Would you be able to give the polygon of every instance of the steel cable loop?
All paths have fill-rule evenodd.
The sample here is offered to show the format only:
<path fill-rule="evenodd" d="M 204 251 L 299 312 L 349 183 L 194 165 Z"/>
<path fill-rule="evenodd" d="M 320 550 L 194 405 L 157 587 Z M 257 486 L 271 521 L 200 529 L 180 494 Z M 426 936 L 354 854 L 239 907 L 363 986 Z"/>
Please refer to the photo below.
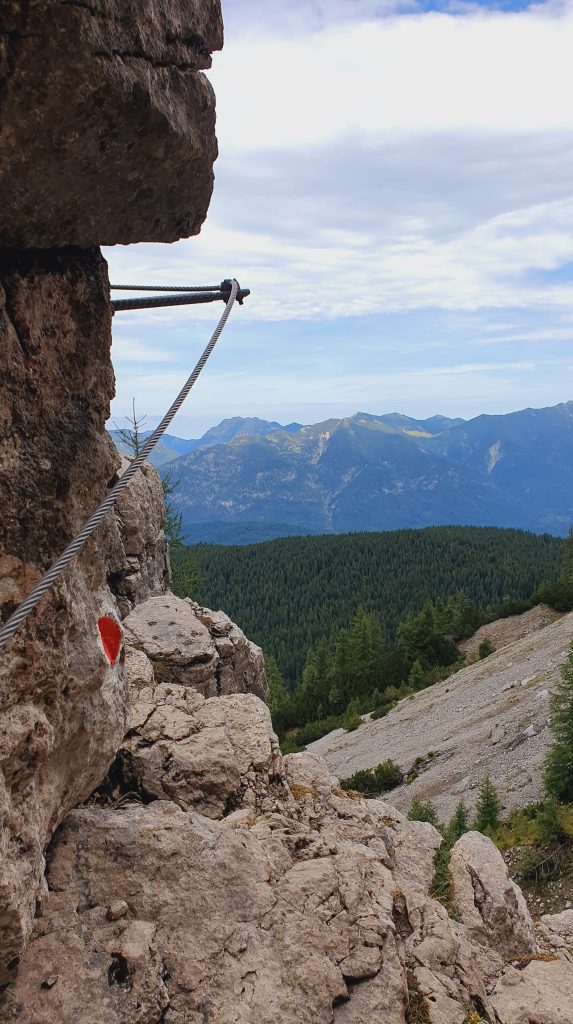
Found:
<path fill-rule="evenodd" d="M 230 294 L 224 310 L 215 330 L 192 372 L 179 394 L 158 426 L 150 436 L 124 473 L 77 535 L 11 616 L 0 630 L 0 651 L 4 647 L 30 613 L 34 609 L 56 580 L 79 552 L 87 540 L 113 506 L 120 495 L 127 487 L 176 415 L 202 371 L 214 348 L 226 324 L 239 289 L 238 282 L 233 278 Z"/>

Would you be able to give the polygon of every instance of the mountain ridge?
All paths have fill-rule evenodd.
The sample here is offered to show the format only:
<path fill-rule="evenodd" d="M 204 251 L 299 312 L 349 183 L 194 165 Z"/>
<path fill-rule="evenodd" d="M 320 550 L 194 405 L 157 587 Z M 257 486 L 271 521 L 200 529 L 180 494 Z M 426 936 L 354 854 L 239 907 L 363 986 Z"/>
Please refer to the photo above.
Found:
<path fill-rule="evenodd" d="M 238 430 L 228 442 L 210 443 L 179 458 L 171 464 L 180 482 L 173 499 L 189 541 L 232 542 L 235 528 L 239 543 L 248 523 L 247 542 L 276 536 L 423 527 L 433 525 L 469 525 L 511 527 L 565 535 L 573 516 L 573 402 L 538 410 L 529 409 L 500 416 L 482 415 L 466 421 L 436 416 L 423 420 L 394 413 L 378 416 L 367 413 L 286 429 L 269 422 L 270 431 L 247 434 Z"/>
<path fill-rule="evenodd" d="M 311 424 L 284 424 L 255 417 L 229 417 L 207 431 L 201 438 L 185 440 L 166 434 L 151 460 L 159 467 L 167 467 L 178 482 L 172 500 L 189 542 L 249 543 L 281 536 L 427 527 L 437 525 L 468 525 L 509 527 L 565 535 L 573 518 L 573 409 L 572 401 L 540 409 L 529 408 L 506 414 L 483 414 L 468 420 L 437 415 L 419 419 L 395 412 L 380 415 L 364 412 Z"/>

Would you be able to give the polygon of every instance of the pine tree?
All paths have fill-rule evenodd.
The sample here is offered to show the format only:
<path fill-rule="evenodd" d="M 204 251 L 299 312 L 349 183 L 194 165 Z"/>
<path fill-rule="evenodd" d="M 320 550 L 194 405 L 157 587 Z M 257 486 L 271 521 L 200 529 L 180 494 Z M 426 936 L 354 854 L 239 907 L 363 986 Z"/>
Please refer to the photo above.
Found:
<path fill-rule="evenodd" d="M 538 812 L 535 821 L 535 830 L 538 841 L 542 843 L 552 843 L 561 842 L 567 835 L 559 817 L 559 805 L 555 799 L 551 798 L 544 801 L 542 808 Z"/>
<path fill-rule="evenodd" d="M 119 427 L 114 420 L 114 425 L 121 441 L 127 446 L 129 450 L 135 457 L 139 454 L 146 438 L 142 436 L 142 428 L 145 424 L 146 416 L 138 418 L 136 414 L 135 403 L 135 397 L 132 400 L 132 417 L 125 417 L 129 425 L 124 428 Z"/>
<path fill-rule="evenodd" d="M 500 825 L 501 802 L 497 792 L 489 776 L 486 776 L 480 788 L 476 808 L 476 817 L 474 825 L 475 829 L 485 834 L 495 831 Z"/>
<path fill-rule="evenodd" d="M 414 821 L 421 821 L 428 822 L 438 828 L 438 815 L 435 807 L 430 801 L 424 802 L 415 797 L 408 812 L 408 819 Z"/>
<path fill-rule="evenodd" d="M 486 658 L 490 655 L 495 652 L 495 647 L 487 636 L 479 645 L 478 650 L 478 654 L 481 661 Z"/>
<path fill-rule="evenodd" d="M 423 668 L 419 659 L 416 659 L 413 664 L 408 677 L 407 684 L 408 682 L 408 687 L 415 691 L 423 689 L 425 685 L 425 677 Z"/>
<path fill-rule="evenodd" d="M 342 694 L 338 686 L 334 683 L 329 692 L 328 697 L 328 703 L 330 712 L 335 715 L 340 714 L 343 709 L 344 702 Z"/>
<path fill-rule="evenodd" d="M 164 527 L 165 536 L 171 548 L 184 546 L 185 538 L 182 529 L 182 512 L 175 512 L 170 497 L 176 490 L 181 478 L 174 479 L 172 471 L 167 471 L 161 480 L 164 497 L 165 510 Z"/>
<path fill-rule="evenodd" d="M 270 654 L 265 657 L 265 666 L 268 688 L 268 705 L 275 728 L 277 728 L 275 720 L 282 713 L 284 713 L 289 700 L 289 694 L 287 690 L 285 682 L 280 672 L 275 658 Z"/>
<path fill-rule="evenodd" d="M 448 831 L 452 844 L 456 842 L 463 834 L 469 830 L 469 815 L 468 810 L 463 800 L 458 803 L 448 826 Z"/>
<path fill-rule="evenodd" d="M 569 528 L 568 536 L 565 542 L 562 565 L 561 578 L 564 583 L 572 585 L 573 583 L 573 527 Z"/>
<path fill-rule="evenodd" d="M 561 679 L 551 699 L 551 720 L 550 727 L 555 739 L 547 755 L 545 765 L 545 788 L 548 795 L 561 803 L 573 802 L 573 646 L 568 657 L 561 669 Z"/>
<path fill-rule="evenodd" d="M 197 600 L 197 595 L 201 588 L 203 581 L 195 558 L 190 549 L 184 546 L 178 546 L 170 550 L 171 572 L 172 570 L 171 589 L 175 595 L 182 598 L 191 597 Z"/>

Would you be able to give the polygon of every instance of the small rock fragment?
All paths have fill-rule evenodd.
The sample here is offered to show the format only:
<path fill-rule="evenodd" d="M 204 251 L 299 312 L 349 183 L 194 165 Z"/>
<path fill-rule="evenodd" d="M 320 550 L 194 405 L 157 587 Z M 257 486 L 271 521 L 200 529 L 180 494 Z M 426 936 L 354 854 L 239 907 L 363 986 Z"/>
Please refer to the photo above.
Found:
<path fill-rule="evenodd" d="M 128 904 L 123 900 L 114 900 L 108 905 L 106 916 L 109 921 L 115 921 L 126 915 L 129 909 Z"/>

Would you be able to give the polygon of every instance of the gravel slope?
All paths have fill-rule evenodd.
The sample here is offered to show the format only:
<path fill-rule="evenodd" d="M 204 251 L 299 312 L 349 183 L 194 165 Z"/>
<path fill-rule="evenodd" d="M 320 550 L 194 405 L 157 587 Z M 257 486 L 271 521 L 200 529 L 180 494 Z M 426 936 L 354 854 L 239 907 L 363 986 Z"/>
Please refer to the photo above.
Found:
<path fill-rule="evenodd" d="M 431 750 L 436 753 L 411 784 L 392 790 L 391 802 L 406 811 L 414 797 L 435 802 L 442 819 L 450 816 L 461 796 L 473 811 L 480 781 L 488 773 L 498 788 L 505 810 L 542 798 L 542 763 L 552 737 L 548 725 L 550 694 L 559 678 L 559 670 L 573 640 L 573 612 L 538 630 L 532 620 L 531 632 L 500 649 L 483 661 L 462 670 L 441 683 L 400 702 L 383 720 L 367 721 L 351 734 L 339 729 L 309 745 L 308 749 L 325 757 L 332 771 L 343 779 L 360 769 L 369 768 L 391 757 L 406 772 L 411 769 L 416 758 L 425 758 Z"/>

